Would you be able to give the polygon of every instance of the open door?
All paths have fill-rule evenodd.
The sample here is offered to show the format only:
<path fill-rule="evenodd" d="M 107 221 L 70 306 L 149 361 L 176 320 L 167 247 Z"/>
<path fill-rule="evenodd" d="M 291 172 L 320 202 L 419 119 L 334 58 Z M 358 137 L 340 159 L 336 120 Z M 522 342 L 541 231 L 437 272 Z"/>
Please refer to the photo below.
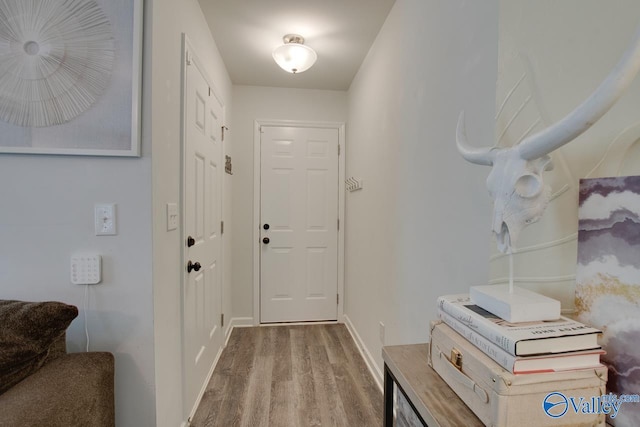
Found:
<path fill-rule="evenodd" d="M 213 364 L 222 344 L 221 312 L 222 290 L 222 240 L 221 227 L 222 205 L 222 183 L 224 168 L 222 141 L 224 106 L 212 89 L 205 76 L 203 69 L 186 40 L 185 47 L 183 92 L 184 96 L 183 121 L 184 138 L 183 145 L 183 200 L 184 242 L 183 259 L 184 271 L 182 295 L 183 389 L 183 407 L 185 419 L 189 416 L 206 385 Z"/>

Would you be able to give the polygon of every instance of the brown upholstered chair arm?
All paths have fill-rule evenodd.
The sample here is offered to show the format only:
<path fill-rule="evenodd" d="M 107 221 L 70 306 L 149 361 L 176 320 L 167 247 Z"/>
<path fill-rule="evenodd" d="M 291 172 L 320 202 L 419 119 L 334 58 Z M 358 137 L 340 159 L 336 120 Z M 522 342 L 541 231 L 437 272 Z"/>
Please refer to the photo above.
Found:
<path fill-rule="evenodd" d="M 43 427 L 113 427 L 115 423 L 114 398 L 114 358 L 111 353 L 99 352 L 75 353 L 59 356 L 0 396 L 0 427 L 18 426 Z"/>

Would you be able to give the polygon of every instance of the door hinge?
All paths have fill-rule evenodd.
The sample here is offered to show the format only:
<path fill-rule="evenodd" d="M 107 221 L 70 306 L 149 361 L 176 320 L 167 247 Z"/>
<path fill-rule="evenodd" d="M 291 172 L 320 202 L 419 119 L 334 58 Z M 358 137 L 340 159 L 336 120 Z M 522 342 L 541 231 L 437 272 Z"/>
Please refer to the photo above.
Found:
<path fill-rule="evenodd" d="M 338 156 L 342 155 L 341 154 L 341 145 L 338 145 Z"/>
<path fill-rule="evenodd" d="M 220 230 L 221 228 L 221 234 L 225 233 L 224 232 L 224 221 L 221 221 Z"/>
<path fill-rule="evenodd" d="M 340 229 L 340 220 L 338 217 L 337 222 L 337 228 L 339 232 Z"/>
<path fill-rule="evenodd" d="M 227 131 L 229 130 L 228 127 L 227 127 L 223 125 L 222 127 L 221 125 L 221 140 L 224 141 L 225 137 L 225 131 Z"/>
<path fill-rule="evenodd" d="M 209 87 L 208 90 L 208 96 L 211 96 L 211 87 Z"/>
<path fill-rule="evenodd" d="M 225 326 L 224 325 L 224 313 L 222 313 L 221 316 L 221 327 Z"/>
<path fill-rule="evenodd" d="M 191 65 L 191 55 L 189 51 L 186 51 L 185 55 L 186 59 L 186 65 Z"/>
<path fill-rule="evenodd" d="M 337 294 L 337 305 L 339 305 L 339 294 Z"/>

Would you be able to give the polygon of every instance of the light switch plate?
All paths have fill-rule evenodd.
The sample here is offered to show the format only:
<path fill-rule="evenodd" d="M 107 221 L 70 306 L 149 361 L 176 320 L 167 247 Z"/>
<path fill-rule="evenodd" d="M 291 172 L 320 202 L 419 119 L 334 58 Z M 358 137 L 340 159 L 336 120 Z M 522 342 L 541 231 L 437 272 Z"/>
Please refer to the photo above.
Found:
<path fill-rule="evenodd" d="M 95 204 L 95 232 L 96 236 L 111 235 L 117 235 L 116 210 L 116 204 Z"/>
<path fill-rule="evenodd" d="M 100 255 L 90 254 L 78 254 L 72 256 L 70 268 L 71 276 L 71 282 L 74 284 L 78 284 L 91 285 L 100 283 L 101 279 L 101 266 L 102 260 Z"/>
<path fill-rule="evenodd" d="M 178 212 L 178 207 L 176 203 L 167 203 L 167 231 L 171 231 L 177 229 L 179 217 Z"/>

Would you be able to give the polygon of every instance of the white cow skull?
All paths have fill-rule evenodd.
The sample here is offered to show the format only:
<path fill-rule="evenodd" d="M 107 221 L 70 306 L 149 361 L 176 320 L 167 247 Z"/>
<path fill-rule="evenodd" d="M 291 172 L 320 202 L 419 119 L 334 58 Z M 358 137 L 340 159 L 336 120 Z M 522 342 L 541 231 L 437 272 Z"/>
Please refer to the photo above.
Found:
<path fill-rule="evenodd" d="M 467 161 L 481 165 L 494 166 L 487 180 L 487 186 L 494 203 L 492 230 L 496 237 L 499 250 L 504 253 L 510 252 L 517 239 L 520 232 L 526 225 L 536 222 L 542 215 L 549 201 L 550 189 L 543 181 L 543 171 L 552 169 L 550 153 L 583 133 L 608 111 L 627 88 L 640 68 L 640 26 L 630 46 L 624 54 L 621 60 L 595 91 L 581 104 L 564 118 L 548 128 L 526 138 L 519 144 L 509 148 L 473 148 L 467 142 L 463 111 L 459 116 L 456 139 L 459 152 Z"/>

